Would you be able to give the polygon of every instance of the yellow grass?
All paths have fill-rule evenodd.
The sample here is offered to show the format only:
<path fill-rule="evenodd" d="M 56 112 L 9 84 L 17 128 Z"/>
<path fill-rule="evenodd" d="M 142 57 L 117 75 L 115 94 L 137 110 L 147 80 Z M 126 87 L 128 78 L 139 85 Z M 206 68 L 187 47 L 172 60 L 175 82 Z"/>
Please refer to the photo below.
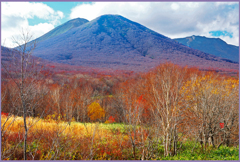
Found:
<path fill-rule="evenodd" d="M 95 139 L 101 138 L 105 136 L 107 137 L 113 135 L 113 133 L 110 128 L 106 124 L 98 123 L 88 123 L 68 122 L 64 122 L 60 120 L 44 119 L 43 119 L 28 117 L 27 120 L 27 125 L 29 129 L 29 136 L 33 133 L 45 133 L 52 134 L 56 133 L 60 135 L 67 136 L 73 138 L 88 137 L 92 137 L 93 135 Z M 9 133 L 24 133 L 24 127 L 23 118 L 21 117 L 13 116 L 9 117 L 3 116 L 1 118 L 1 125 L 2 131 L 6 131 Z M 126 139 L 126 135 L 124 138 Z"/>

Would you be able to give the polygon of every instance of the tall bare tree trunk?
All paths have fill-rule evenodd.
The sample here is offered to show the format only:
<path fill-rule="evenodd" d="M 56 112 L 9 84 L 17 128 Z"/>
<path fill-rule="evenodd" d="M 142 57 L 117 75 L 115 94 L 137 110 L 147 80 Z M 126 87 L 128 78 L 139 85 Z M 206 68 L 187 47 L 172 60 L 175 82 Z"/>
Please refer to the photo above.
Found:
<path fill-rule="evenodd" d="M 27 113 L 25 101 L 24 92 L 25 85 L 24 80 L 24 62 L 25 52 L 23 52 L 27 49 L 24 49 L 24 50 L 21 55 L 21 81 L 20 92 L 22 103 L 23 114 L 24 126 L 25 133 L 24 138 L 24 160 L 27 160 L 27 156 L 26 151 L 27 153 L 26 149 L 27 151 L 27 130 L 28 132 L 26 118 Z"/>

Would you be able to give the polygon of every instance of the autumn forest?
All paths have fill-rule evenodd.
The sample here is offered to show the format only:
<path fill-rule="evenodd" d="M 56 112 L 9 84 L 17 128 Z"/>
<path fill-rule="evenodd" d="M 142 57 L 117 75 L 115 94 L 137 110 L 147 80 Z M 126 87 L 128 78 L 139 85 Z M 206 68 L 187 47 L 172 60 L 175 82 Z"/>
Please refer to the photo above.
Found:
<path fill-rule="evenodd" d="M 1 98 L 1 160 L 136 160 L 239 160 L 239 83 L 238 74 L 222 73 L 212 70 L 201 70 L 196 67 L 179 66 L 170 62 L 163 63 L 149 71 L 140 73 L 123 71 L 105 72 L 89 72 L 57 70 L 55 66 L 47 66 L 36 61 L 31 55 L 31 51 L 22 45 L 19 50 L 8 51 L 8 59 L 2 59 Z"/>

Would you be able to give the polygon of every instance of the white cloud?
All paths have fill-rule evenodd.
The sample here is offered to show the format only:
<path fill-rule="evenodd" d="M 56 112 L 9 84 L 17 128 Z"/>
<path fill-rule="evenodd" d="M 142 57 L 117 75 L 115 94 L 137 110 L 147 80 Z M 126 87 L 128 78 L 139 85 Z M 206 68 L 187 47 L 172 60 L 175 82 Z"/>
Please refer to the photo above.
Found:
<path fill-rule="evenodd" d="M 215 2 L 216 6 L 225 5 L 232 5 L 239 4 L 239 2 L 216 2 L 216 4 Z"/>
<path fill-rule="evenodd" d="M 32 26 L 29 27 L 30 31 L 33 33 L 39 33 L 37 34 L 42 35 L 46 33 L 45 31 L 49 31 L 53 29 L 54 28 L 53 24 L 45 23 L 39 23 L 39 24 Z M 35 36 L 34 35 L 35 38 L 33 39 L 39 38 Z"/>
<path fill-rule="evenodd" d="M 151 29 L 171 38 L 184 37 L 192 35 L 200 35 L 204 36 L 213 37 L 208 33 L 211 31 L 226 31 L 233 34 L 233 38 L 220 36 L 220 38 L 226 41 L 230 44 L 239 45 L 239 2 L 96 2 L 91 4 L 83 4 L 72 8 L 70 16 L 71 19 L 79 17 L 89 19 L 87 20 L 92 20 L 95 18 L 104 14 L 118 14 L 123 16 L 131 20 L 139 23 Z"/>
<path fill-rule="evenodd" d="M 179 5 L 177 3 L 173 3 L 172 2 L 171 7 L 173 10 L 178 10 L 179 9 Z"/>
<path fill-rule="evenodd" d="M 18 36 L 21 29 L 29 29 L 32 34 L 36 38 L 44 34 L 54 28 L 54 26 L 60 22 L 59 20 L 63 18 L 64 14 L 60 11 L 55 11 L 50 7 L 45 4 L 41 3 L 29 2 L 2 2 L 1 5 L 1 35 L 2 45 L 4 45 L 8 47 L 14 47 L 14 45 L 11 38 L 14 37 Z M 36 17 L 47 21 L 47 23 L 40 23 L 33 26 L 29 25 L 28 19 L 32 19 Z"/>

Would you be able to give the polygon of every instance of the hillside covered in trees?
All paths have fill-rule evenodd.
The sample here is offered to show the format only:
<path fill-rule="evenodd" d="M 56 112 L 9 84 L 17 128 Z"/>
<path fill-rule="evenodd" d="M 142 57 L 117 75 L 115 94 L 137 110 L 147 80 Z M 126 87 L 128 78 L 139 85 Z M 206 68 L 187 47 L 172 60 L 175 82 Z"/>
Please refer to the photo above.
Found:
<path fill-rule="evenodd" d="M 27 133 L 26 154 L 26 159 L 74 159 L 78 160 L 83 159 L 116 159 L 120 160 L 135 159 L 181 159 L 180 157 L 187 159 L 238 159 L 238 150 L 239 128 L 238 124 L 239 92 L 239 82 L 238 77 L 220 74 L 213 71 L 201 71 L 196 68 L 181 67 L 170 63 L 165 63 L 146 73 L 134 73 L 130 74 L 122 73 L 112 75 L 100 74 L 83 74 L 53 73 L 39 70 L 38 78 L 33 75 L 25 78 L 23 82 L 25 86 L 24 91 L 25 96 Z M 2 80 L 1 96 L 2 106 L 1 130 L 2 134 L 2 159 L 23 159 L 23 145 L 24 135 L 22 103 L 18 86 L 19 78 L 11 78 L 6 75 Z M 217 154 L 221 149 L 225 155 Z"/>

